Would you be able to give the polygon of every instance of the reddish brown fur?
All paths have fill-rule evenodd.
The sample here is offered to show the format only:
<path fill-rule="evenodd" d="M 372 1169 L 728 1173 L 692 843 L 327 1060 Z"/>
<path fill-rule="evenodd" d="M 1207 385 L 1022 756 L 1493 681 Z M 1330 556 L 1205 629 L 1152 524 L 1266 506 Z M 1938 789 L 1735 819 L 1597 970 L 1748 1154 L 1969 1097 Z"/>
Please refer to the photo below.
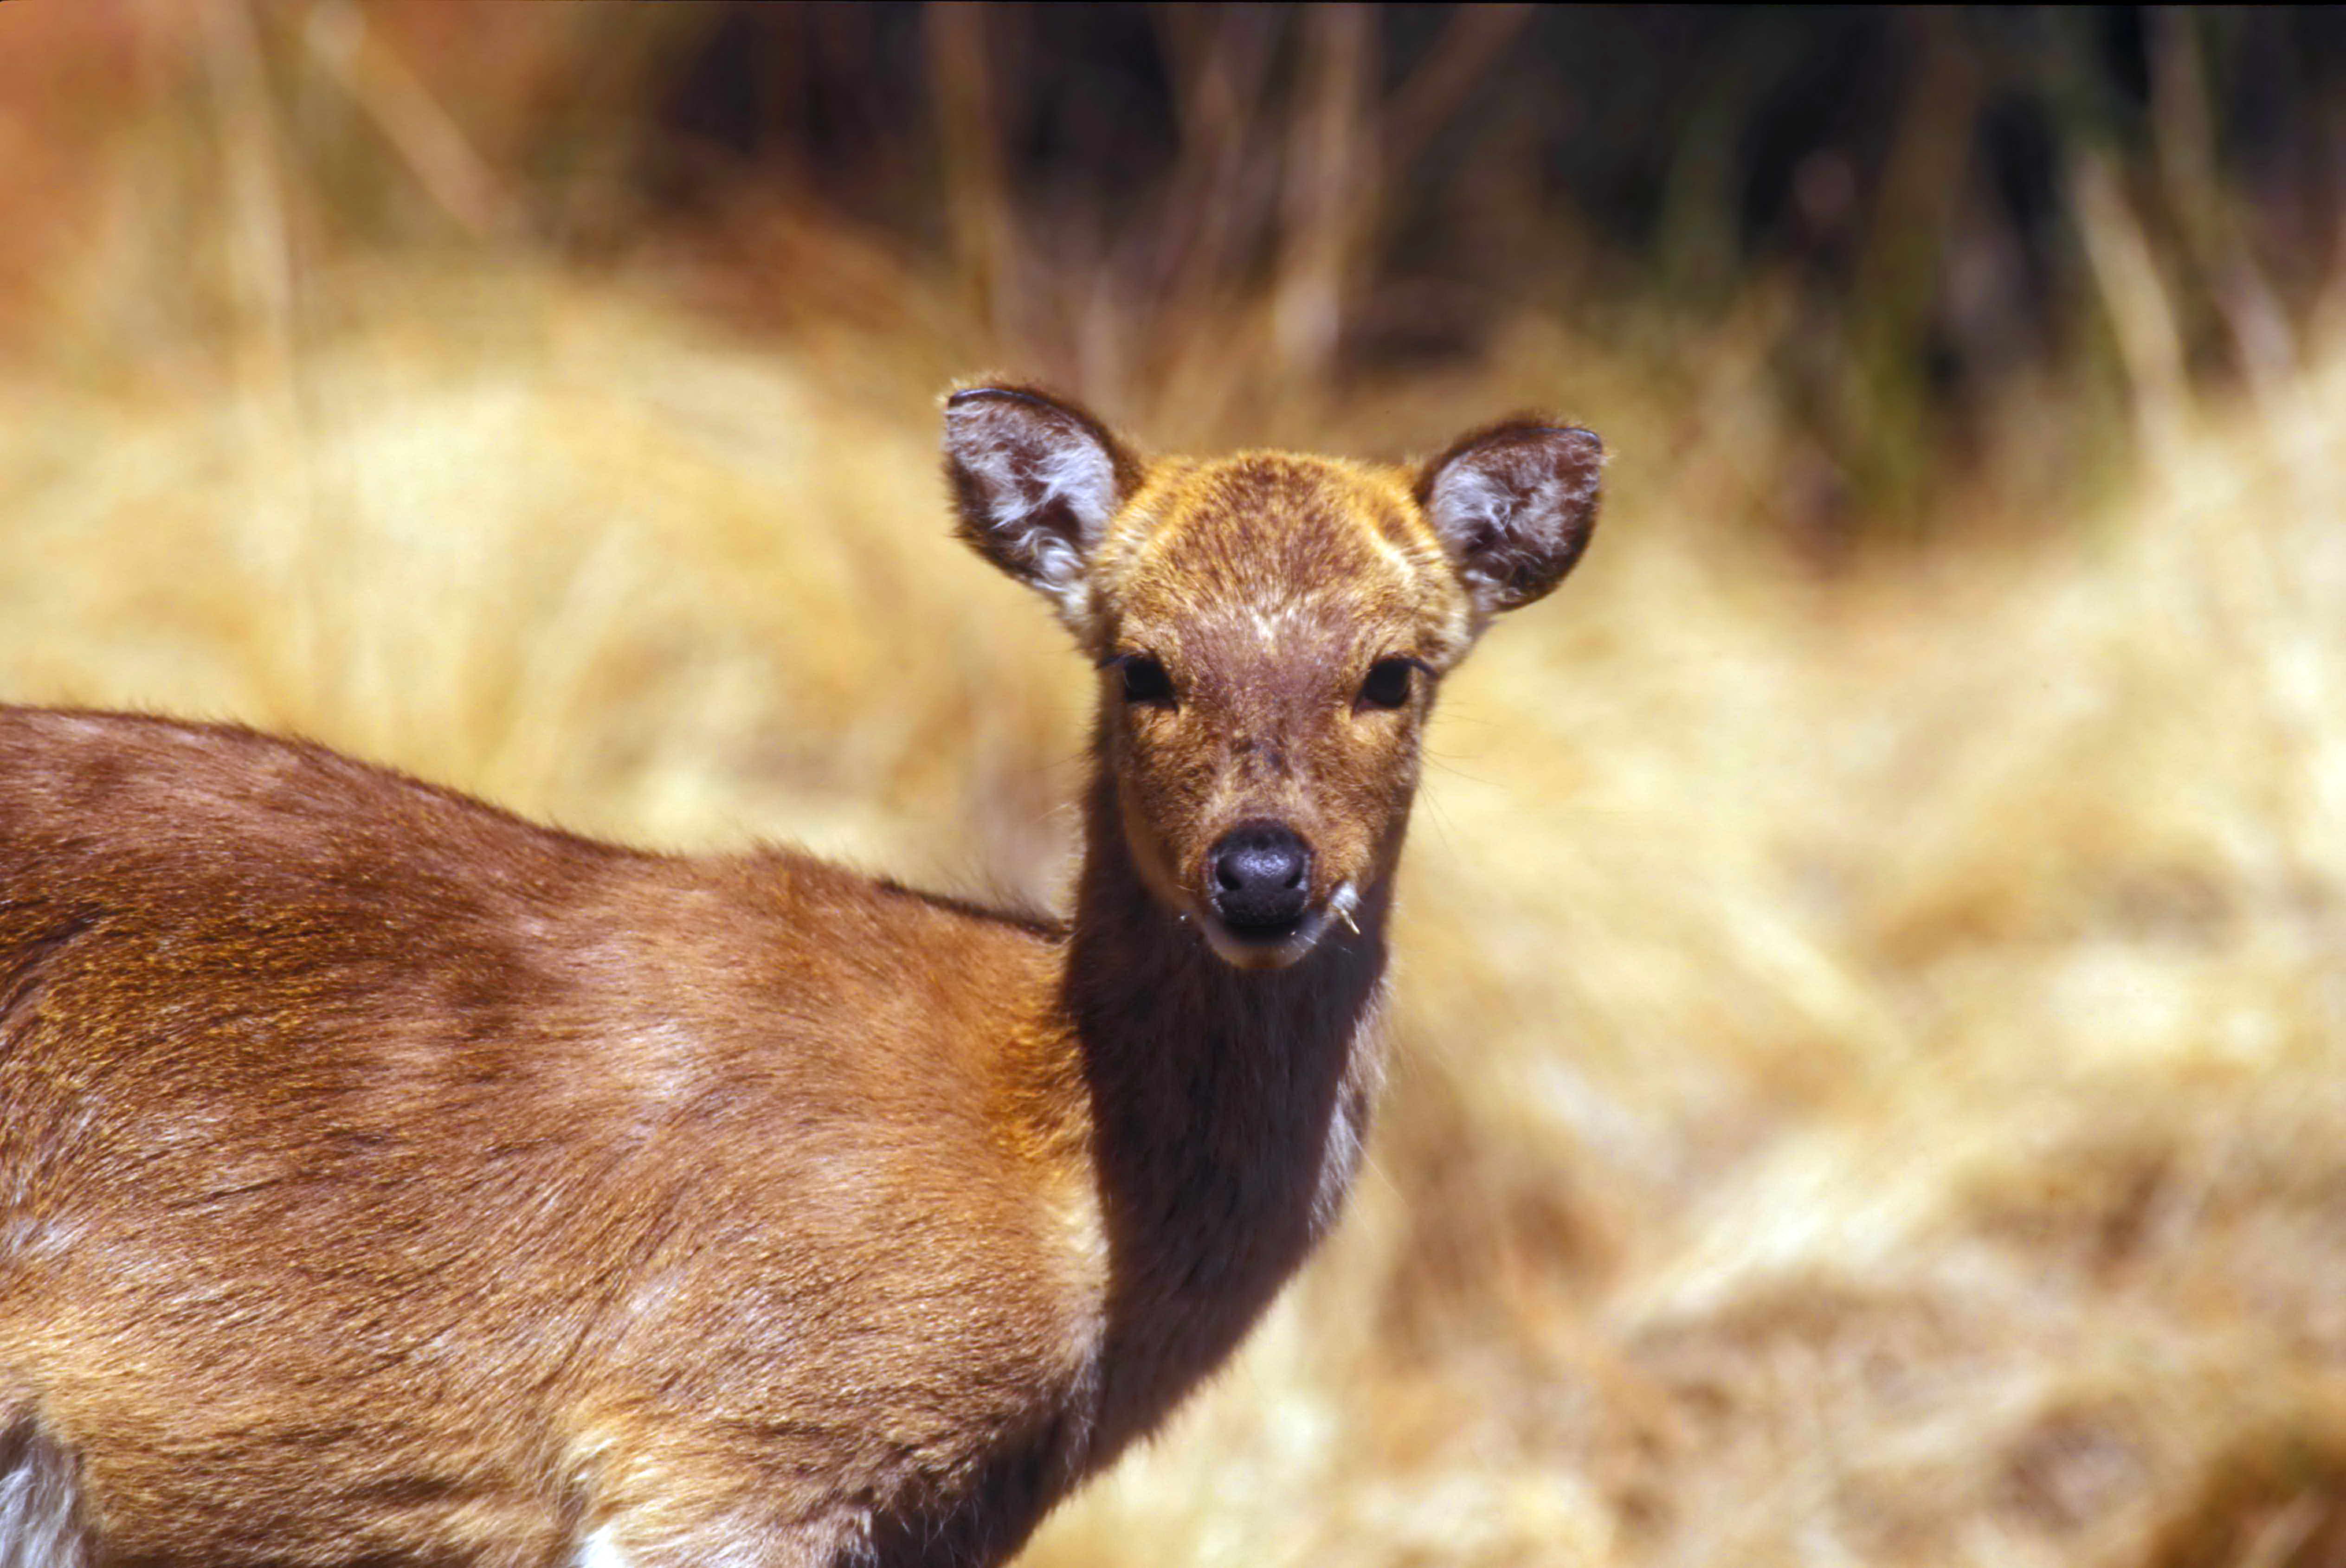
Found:
<path fill-rule="evenodd" d="M 1438 674 L 1466 651 L 1470 608 L 1431 533 L 1407 524 L 1407 496 L 1395 479 L 1371 469 L 1273 453 L 1246 453 L 1215 463 L 1174 467 L 1140 493 L 1095 568 L 1110 589 L 1113 608 L 1098 629 L 1097 652 L 1146 648 L 1163 660 L 1183 695 L 1176 708 L 1129 712 L 1102 738 L 1112 773 L 1124 781 L 1130 838 L 1143 872 L 1168 901 L 1197 897 L 1209 847 L 1240 821 L 1267 817 L 1293 823 L 1314 848 L 1312 894 L 1323 902 L 1340 884 L 1382 888 L 1397 855 L 1417 777 L 1418 736 L 1430 689 L 1398 711 L 1359 713 L 1352 701 L 1372 663 L 1390 654 L 1416 657 Z"/>
<path fill-rule="evenodd" d="M 1082 543 L 1084 635 L 1097 657 L 1145 641 L 1183 684 L 1178 706 L 1136 712 L 1107 673 L 1082 878 L 1065 932 L 925 898 L 780 851 L 692 861 L 576 839 L 301 742 L 145 718 L 0 708 L 0 1472 L 36 1478 L 98 1563 L 892 1564 L 998 1562 L 1066 1490 L 1148 1428 L 1236 1343 L 1334 1215 L 1368 1115 L 1386 901 L 1431 689 L 1390 711 L 1353 701 L 1363 663 L 1396 649 L 1447 668 L 1480 620 L 1406 473 L 1270 454 L 1148 466 L 1113 448 L 1114 524 Z M 1314 900 L 1355 887 L 1349 930 L 1260 971 L 1217 958 L 1188 905 L 1213 838 L 1249 814 L 1294 821 L 1315 849 Z M 1018 572 L 1028 519 L 955 469 L 966 529 L 1016 525 L 989 555 Z M 1045 402 L 1042 440 L 1112 443 L 1089 417 Z M 0 1559 L 36 1548 L 35 1524 L 0 1511 Z"/>

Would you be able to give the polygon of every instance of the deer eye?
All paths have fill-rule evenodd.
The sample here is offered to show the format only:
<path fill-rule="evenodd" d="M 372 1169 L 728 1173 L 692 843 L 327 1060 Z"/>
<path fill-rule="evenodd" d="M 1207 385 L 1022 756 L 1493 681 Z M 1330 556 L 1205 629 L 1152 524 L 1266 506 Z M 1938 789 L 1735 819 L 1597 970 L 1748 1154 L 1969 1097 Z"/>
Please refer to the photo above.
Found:
<path fill-rule="evenodd" d="M 1389 709 L 1401 708 L 1408 702 L 1412 694 L 1414 661 L 1402 656 L 1381 659 L 1372 667 L 1361 688 L 1358 700 L 1362 705 Z"/>
<path fill-rule="evenodd" d="M 1160 661 L 1147 654 L 1135 654 L 1117 661 L 1122 674 L 1123 696 L 1128 703 L 1169 704 L 1174 698 L 1174 687 L 1169 675 Z"/>

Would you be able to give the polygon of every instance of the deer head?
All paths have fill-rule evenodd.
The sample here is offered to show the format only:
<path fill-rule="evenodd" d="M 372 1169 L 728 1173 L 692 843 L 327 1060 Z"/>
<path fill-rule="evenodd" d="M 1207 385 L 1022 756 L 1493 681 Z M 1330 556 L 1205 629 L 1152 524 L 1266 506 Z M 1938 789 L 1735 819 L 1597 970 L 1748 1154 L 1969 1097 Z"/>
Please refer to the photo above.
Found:
<path fill-rule="evenodd" d="M 1101 672 L 1097 741 L 1130 858 L 1149 891 L 1169 910 L 1196 921 L 1221 958 L 1243 969 L 1294 964 L 1388 882 L 1419 777 L 1423 731 L 1439 687 L 1494 615 L 1545 596 L 1581 556 L 1596 521 L 1603 445 L 1588 430 L 1523 417 L 1474 432 L 1418 469 L 1268 452 L 1144 461 L 1083 409 L 1029 387 L 986 384 L 958 390 L 946 402 L 945 462 L 964 536 L 989 560 L 1046 596 Z"/>

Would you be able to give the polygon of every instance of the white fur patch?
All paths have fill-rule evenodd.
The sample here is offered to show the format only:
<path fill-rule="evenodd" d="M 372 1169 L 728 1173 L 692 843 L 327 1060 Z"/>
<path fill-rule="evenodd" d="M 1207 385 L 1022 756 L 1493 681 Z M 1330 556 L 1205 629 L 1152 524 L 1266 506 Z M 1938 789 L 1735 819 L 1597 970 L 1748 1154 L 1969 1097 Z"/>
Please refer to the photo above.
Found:
<path fill-rule="evenodd" d="M 24 1415 L 0 1437 L 0 1568 L 81 1568 L 90 1561 L 92 1543 L 86 1532 L 77 1504 L 77 1479 L 72 1456 L 36 1428 L 29 1415 Z"/>
<path fill-rule="evenodd" d="M 1467 463 L 1454 462 L 1438 475 L 1430 495 L 1430 511 L 1446 537 L 1473 540 L 1478 534 L 1495 537 L 1506 530 L 1518 509 L 1521 498 L 1514 488 L 1501 485 L 1493 475 Z"/>
<path fill-rule="evenodd" d="M 1021 453 L 1006 443 L 984 444 L 964 454 L 964 463 L 984 491 L 991 525 L 1014 553 L 1033 560 L 1037 579 L 1051 587 L 1064 586 L 1081 574 L 1083 555 L 1097 544 L 1115 506 L 1113 466 L 1097 448 L 1082 442 L 1051 453 L 1034 468 L 1022 467 Z M 1043 524 L 1060 502 L 1079 530 L 1074 540 Z"/>
<path fill-rule="evenodd" d="M 990 552 L 1004 565 L 1056 600 L 1072 624 L 1087 614 L 1086 565 L 1121 501 L 1114 459 L 1090 429 L 1059 411 L 1002 397 L 979 397 L 946 409 L 946 451 L 974 492 L 978 514 L 964 520 L 986 535 Z"/>
<path fill-rule="evenodd" d="M 632 1568 L 629 1560 L 613 1540 L 610 1529 L 607 1526 L 597 1531 L 583 1541 L 572 1561 L 571 1568 Z"/>
<path fill-rule="evenodd" d="M 1516 430 L 1504 431 L 1451 458 L 1435 475 L 1427 494 L 1426 515 L 1458 563 L 1460 575 L 1485 614 L 1537 598 L 1576 562 L 1594 524 L 1603 452 L 1594 434 L 1575 429 Z"/>
<path fill-rule="evenodd" d="M 1275 646 L 1284 638 L 1294 636 L 1300 620 L 1300 606 L 1291 599 L 1284 599 L 1274 605 L 1257 605 L 1249 606 L 1245 611 L 1249 623 L 1258 640 L 1268 646 Z"/>

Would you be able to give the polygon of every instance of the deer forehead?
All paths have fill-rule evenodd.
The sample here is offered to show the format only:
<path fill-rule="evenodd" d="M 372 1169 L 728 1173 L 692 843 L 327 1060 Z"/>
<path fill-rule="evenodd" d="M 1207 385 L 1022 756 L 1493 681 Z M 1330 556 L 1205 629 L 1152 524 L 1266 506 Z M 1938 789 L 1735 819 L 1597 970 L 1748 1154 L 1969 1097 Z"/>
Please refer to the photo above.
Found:
<path fill-rule="evenodd" d="M 1232 651 L 1250 646 L 1327 652 L 1352 642 L 1401 639 L 1424 644 L 1423 656 L 1442 657 L 1468 636 L 1472 607 L 1449 557 L 1410 493 L 1406 473 L 1330 459 L 1270 453 L 1245 453 L 1209 462 L 1168 460 L 1155 469 L 1105 540 L 1094 580 L 1127 629 Z"/>

